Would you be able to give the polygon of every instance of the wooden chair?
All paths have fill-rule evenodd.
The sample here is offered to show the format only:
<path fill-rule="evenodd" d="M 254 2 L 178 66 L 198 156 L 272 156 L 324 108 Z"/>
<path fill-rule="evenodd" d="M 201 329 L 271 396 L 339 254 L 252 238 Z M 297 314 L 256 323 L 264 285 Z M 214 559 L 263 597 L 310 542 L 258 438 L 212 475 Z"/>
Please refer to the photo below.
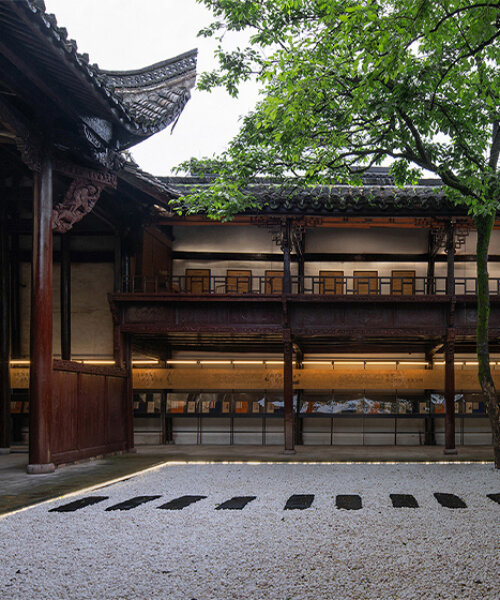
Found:
<path fill-rule="evenodd" d="M 360 295 L 367 295 L 378 294 L 378 271 L 353 271 L 354 281 L 354 293 Z"/>
<path fill-rule="evenodd" d="M 391 294 L 398 295 L 415 295 L 415 271 L 408 271 L 392 270 L 391 290 Z"/>
<path fill-rule="evenodd" d="M 251 283 L 252 279 L 252 270 L 227 270 L 226 285 L 226 293 L 232 293 L 243 294 L 248 293 L 252 291 L 252 287 Z"/>
<path fill-rule="evenodd" d="M 319 271 L 320 282 L 319 283 L 319 294 L 344 294 L 344 271 Z"/>
<path fill-rule="evenodd" d="M 185 269 L 186 283 L 186 292 L 197 295 L 210 292 L 210 269 Z"/>
<path fill-rule="evenodd" d="M 283 283 L 284 271 L 265 270 L 265 294 L 281 294 L 283 291 Z"/>

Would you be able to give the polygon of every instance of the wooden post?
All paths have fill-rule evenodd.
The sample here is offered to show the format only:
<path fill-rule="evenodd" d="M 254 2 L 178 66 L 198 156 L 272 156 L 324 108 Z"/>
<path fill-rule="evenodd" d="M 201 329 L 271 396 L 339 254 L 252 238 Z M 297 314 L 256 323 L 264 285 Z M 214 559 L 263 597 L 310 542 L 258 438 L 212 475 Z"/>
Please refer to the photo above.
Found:
<path fill-rule="evenodd" d="M 450 297 L 455 295 L 455 271 L 454 267 L 455 251 L 455 226 L 454 222 L 450 220 L 447 230 L 446 250 L 447 254 L 447 293 Z"/>
<path fill-rule="evenodd" d="M 52 375 L 52 228 L 52 166 L 50 156 L 44 153 L 41 160 L 40 174 L 34 174 L 33 223 L 33 245 L 31 303 L 30 385 L 29 440 L 29 463 L 27 469 L 28 473 L 45 473 L 54 471 L 55 467 L 51 461 L 50 438 Z"/>
<path fill-rule="evenodd" d="M 130 452 L 135 452 L 134 443 L 134 427 L 133 404 L 133 393 L 132 370 L 132 362 L 131 341 L 130 336 L 126 334 L 122 334 L 122 345 L 123 351 L 124 367 L 127 371 L 126 398 L 125 404 L 126 408 L 127 438 L 127 450 Z"/>
<path fill-rule="evenodd" d="M 283 389 L 284 395 L 284 436 L 285 446 L 284 450 L 286 454 L 291 454 L 295 453 L 294 444 L 294 418 L 293 395 L 293 349 L 289 331 L 284 331 L 284 364 L 283 379 L 284 385 Z"/>
<path fill-rule="evenodd" d="M 18 199 L 19 189 L 18 183 L 14 190 L 13 204 L 12 208 L 13 222 L 13 228 L 11 232 L 10 267 L 10 275 L 11 279 L 10 286 L 11 293 L 10 302 L 11 324 L 11 353 L 12 357 L 17 358 L 21 357 L 21 314 L 20 291 L 20 236 L 19 232 L 20 220 Z"/>
<path fill-rule="evenodd" d="M 435 263 L 437 250 L 434 238 L 432 231 L 429 231 L 428 238 L 428 251 L 427 274 L 427 294 L 434 294 L 435 269 Z"/>
<path fill-rule="evenodd" d="M 283 267 L 284 274 L 283 275 L 283 294 L 291 294 L 291 281 L 290 258 L 290 254 L 291 250 L 290 245 L 290 224 L 288 220 L 287 220 L 282 227 L 283 227 L 282 233 Z"/>
<path fill-rule="evenodd" d="M 114 239 L 114 292 L 117 293 L 123 291 L 122 286 L 122 243 L 121 236 L 115 234 Z"/>
<path fill-rule="evenodd" d="M 2 193 L 0 197 L 0 454 L 10 453 L 10 403 L 11 397 L 10 374 L 10 280 L 8 235 L 7 214 L 8 216 L 6 194 Z M 1 191 L 5 192 L 5 187 Z"/>
<path fill-rule="evenodd" d="M 305 252 L 305 231 L 303 236 L 298 243 L 298 294 L 304 294 L 305 284 L 304 278 L 305 274 L 305 260 L 304 256 Z"/>
<path fill-rule="evenodd" d="M 61 252 L 60 275 L 60 304 L 61 310 L 60 314 L 61 318 L 61 356 L 62 360 L 71 360 L 71 246 L 71 239 L 68 232 L 61 236 Z"/>
<path fill-rule="evenodd" d="M 455 246 L 455 223 L 450 219 L 447 230 L 446 250 L 447 252 L 447 293 L 451 298 L 448 316 L 448 327 L 445 345 L 445 445 L 444 454 L 456 454 L 457 452 L 455 445 L 455 381 L 454 362 L 455 340 L 454 318 L 455 300 L 455 285 L 454 268 Z"/>
<path fill-rule="evenodd" d="M 455 338 L 455 331 L 449 328 L 445 348 L 445 445 L 444 454 L 457 454 L 455 443 L 455 377 L 454 360 Z"/>
<path fill-rule="evenodd" d="M 125 248 L 125 252 L 122 252 L 122 274 L 123 278 L 122 287 L 121 291 L 126 292 L 130 292 L 134 289 L 132 285 L 131 278 L 130 259 L 130 255 Z"/>

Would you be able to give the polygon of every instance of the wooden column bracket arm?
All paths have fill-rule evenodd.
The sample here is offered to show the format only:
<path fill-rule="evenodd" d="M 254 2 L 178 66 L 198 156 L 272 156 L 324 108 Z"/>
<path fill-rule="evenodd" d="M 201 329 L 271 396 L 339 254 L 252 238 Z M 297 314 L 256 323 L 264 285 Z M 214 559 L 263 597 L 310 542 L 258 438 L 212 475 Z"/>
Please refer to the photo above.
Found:
<path fill-rule="evenodd" d="M 65 233 L 71 229 L 73 225 L 81 220 L 92 211 L 100 196 L 102 191 L 106 187 L 116 188 L 116 177 L 112 175 L 103 176 L 97 173 L 94 175 L 89 170 L 85 170 L 86 172 L 74 179 L 65 195 L 64 200 L 55 206 L 53 210 L 52 223 L 53 230 L 58 233 Z"/>

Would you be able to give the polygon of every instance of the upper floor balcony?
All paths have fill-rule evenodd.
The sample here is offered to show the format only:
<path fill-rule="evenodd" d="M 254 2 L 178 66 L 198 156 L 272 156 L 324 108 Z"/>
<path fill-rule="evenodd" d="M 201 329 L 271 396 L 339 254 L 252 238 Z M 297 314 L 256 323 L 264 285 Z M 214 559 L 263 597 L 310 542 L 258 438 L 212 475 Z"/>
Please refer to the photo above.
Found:
<path fill-rule="evenodd" d="M 442 276 L 430 277 L 416 276 L 410 271 L 393 272 L 392 276 L 379 276 L 376 271 L 357 271 L 351 276 L 345 276 L 340 272 L 332 271 L 322 272 L 318 275 L 301 277 L 292 275 L 287 283 L 282 271 L 268 271 L 262 276 L 246 274 L 244 270 L 228 271 L 227 275 L 210 275 L 208 269 L 188 269 L 184 275 L 123 278 L 122 293 L 136 294 L 208 296 L 218 295 L 254 297 L 283 295 L 306 296 L 403 296 L 412 297 L 453 295 L 458 296 L 477 296 L 477 277 L 454 277 L 452 286 L 448 286 L 448 278 Z M 492 296 L 500 296 L 500 278 L 489 278 L 489 291 Z"/>

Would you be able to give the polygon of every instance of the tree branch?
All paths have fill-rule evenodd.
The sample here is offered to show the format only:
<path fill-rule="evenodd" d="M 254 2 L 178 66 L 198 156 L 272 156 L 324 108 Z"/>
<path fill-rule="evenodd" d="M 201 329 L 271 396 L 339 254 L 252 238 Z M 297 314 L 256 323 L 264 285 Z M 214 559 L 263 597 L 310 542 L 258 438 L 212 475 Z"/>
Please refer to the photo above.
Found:
<path fill-rule="evenodd" d="M 468 11 L 477 8 L 500 8 L 500 1 L 495 4 L 489 3 L 480 3 L 473 5 L 459 8 L 447 14 L 439 20 L 437 24 L 430 30 L 430 33 L 435 33 L 444 22 L 450 18 L 462 12 Z"/>
<path fill-rule="evenodd" d="M 493 124 L 492 143 L 488 165 L 494 170 L 496 170 L 500 154 L 500 125 L 499 121 L 495 121 Z"/>

